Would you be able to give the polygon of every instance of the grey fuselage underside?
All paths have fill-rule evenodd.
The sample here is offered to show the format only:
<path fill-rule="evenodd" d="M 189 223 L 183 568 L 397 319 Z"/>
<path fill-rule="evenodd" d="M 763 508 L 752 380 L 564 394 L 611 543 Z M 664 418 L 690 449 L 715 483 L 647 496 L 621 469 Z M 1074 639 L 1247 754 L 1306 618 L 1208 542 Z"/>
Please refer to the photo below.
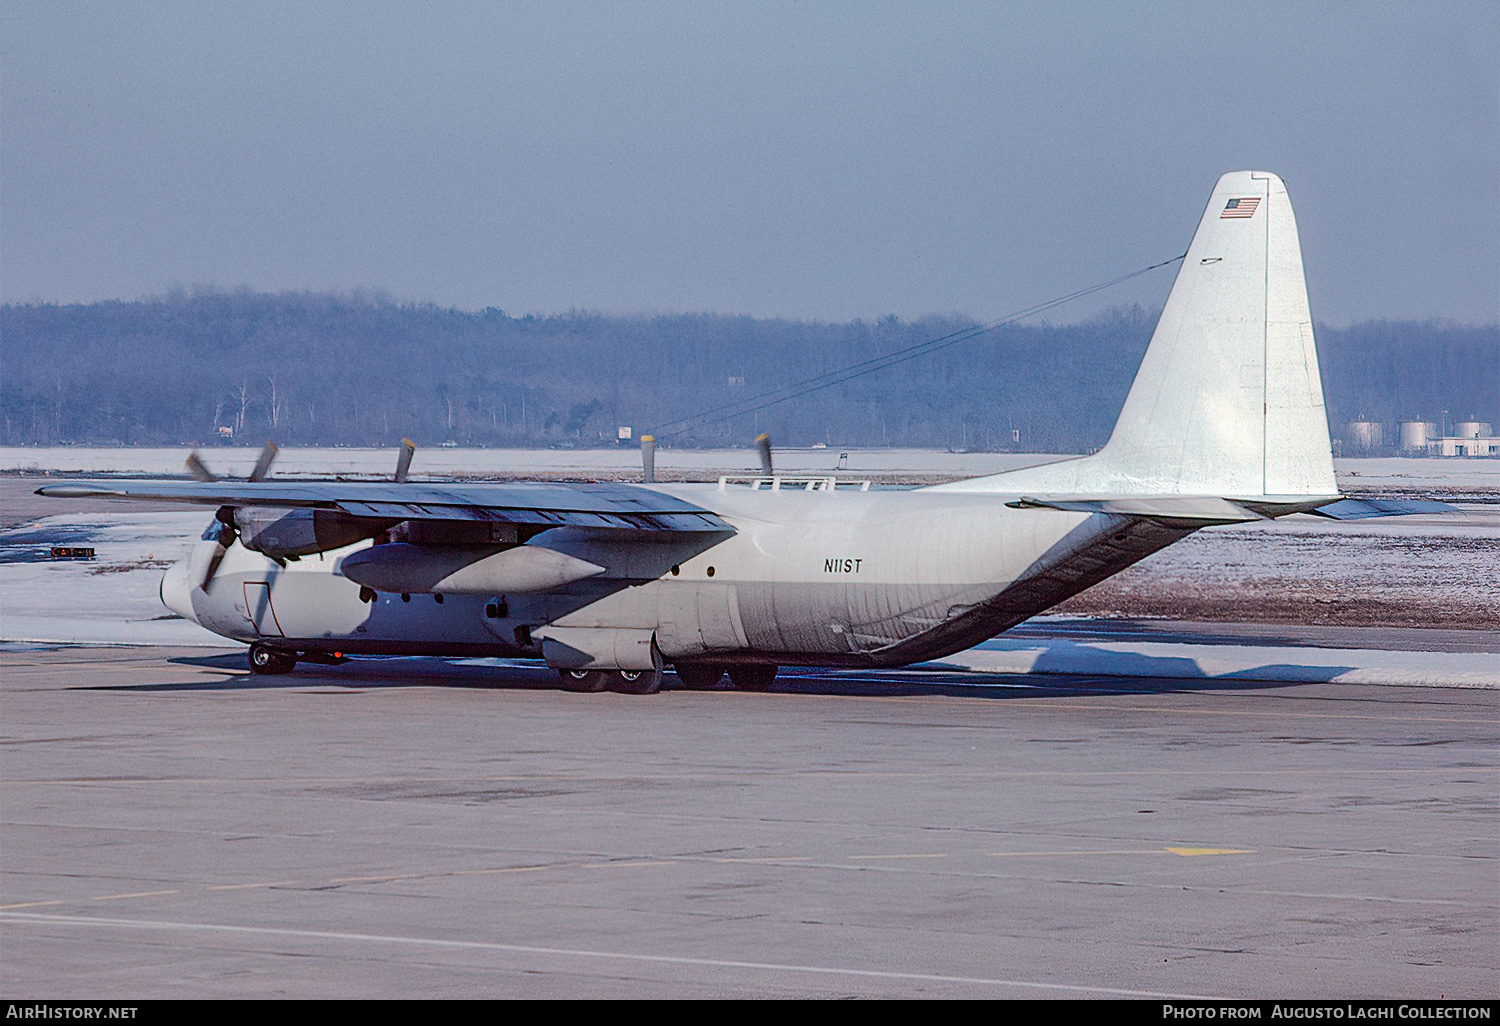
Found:
<path fill-rule="evenodd" d="M 540 645 L 525 641 L 541 628 L 651 631 L 666 661 L 744 662 L 861 667 L 894 666 L 936 658 L 970 647 L 1027 619 L 1190 533 L 1192 528 L 1109 514 L 1009 508 L 1001 496 L 958 492 L 753 490 L 745 486 L 663 485 L 656 489 L 714 510 L 733 530 L 715 533 L 634 532 L 564 528 L 546 531 L 530 541 L 607 568 L 604 574 L 545 593 L 528 595 L 380 594 L 373 603 L 360 600 L 360 586 L 336 573 L 339 557 L 356 548 L 307 557 L 283 567 L 236 544 L 225 557 L 207 592 L 193 591 L 194 619 L 223 636 L 302 650 L 400 654 L 540 656 Z"/>

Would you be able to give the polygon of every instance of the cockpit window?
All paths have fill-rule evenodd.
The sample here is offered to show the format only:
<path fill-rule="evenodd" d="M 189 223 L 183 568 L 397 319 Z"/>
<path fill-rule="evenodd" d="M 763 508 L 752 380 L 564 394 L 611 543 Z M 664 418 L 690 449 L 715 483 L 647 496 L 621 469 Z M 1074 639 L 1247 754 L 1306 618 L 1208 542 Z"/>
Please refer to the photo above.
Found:
<path fill-rule="evenodd" d="M 218 540 L 223 529 L 223 524 L 216 519 L 211 521 L 201 536 L 201 540 L 208 541 L 214 541 Z"/>

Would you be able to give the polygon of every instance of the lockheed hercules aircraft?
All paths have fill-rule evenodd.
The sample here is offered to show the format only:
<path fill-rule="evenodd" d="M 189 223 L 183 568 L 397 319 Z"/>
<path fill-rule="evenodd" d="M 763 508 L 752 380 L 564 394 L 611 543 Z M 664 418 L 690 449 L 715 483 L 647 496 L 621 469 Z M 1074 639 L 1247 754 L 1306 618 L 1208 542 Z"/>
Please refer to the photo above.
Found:
<path fill-rule="evenodd" d="M 747 477 L 702 484 L 419 483 L 406 481 L 409 447 L 391 483 L 267 480 L 268 457 L 244 483 L 216 480 L 192 457 L 199 482 L 132 481 L 44 487 L 39 494 L 185 502 L 219 507 L 195 551 L 165 573 L 159 593 L 167 607 L 227 638 L 250 643 L 249 666 L 258 673 L 287 673 L 299 658 L 328 662 L 345 653 L 533 657 L 557 669 L 568 690 L 655 693 L 669 663 L 687 688 L 713 687 L 726 673 L 737 689 L 764 690 L 782 664 L 885 668 L 943 657 L 994 636 L 1204 527 L 1311 512 L 1344 520 L 1413 510 L 1341 497 L 1335 479 L 1297 229 L 1285 186 L 1274 173 L 1226 173 L 1215 186 L 1108 443 L 1094 455 L 929 488 L 881 491 L 824 478 Z"/>

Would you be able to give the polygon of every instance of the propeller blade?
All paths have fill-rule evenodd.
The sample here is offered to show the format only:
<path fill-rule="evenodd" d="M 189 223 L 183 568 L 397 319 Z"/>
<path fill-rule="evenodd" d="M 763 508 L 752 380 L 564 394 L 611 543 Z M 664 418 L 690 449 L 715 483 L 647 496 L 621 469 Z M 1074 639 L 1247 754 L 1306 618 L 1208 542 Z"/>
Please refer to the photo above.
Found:
<path fill-rule="evenodd" d="M 773 476 L 773 467 L 771 441 L 769 433 L 762 433 L 755 440 L 755 445 L 759 453 L 762 472 L 765 476 Z"/>
<path fill-rule="evenodd" d="M 251 482 L 258 482 L 265 479 L 269 474 L 270 468 L 276 457 L 279 448 L 273 442 L 268 440 L 262 449 L 255 465 L 247 480 Z"/>
<path fill-rule="evenodd" d="M 398 483 L 405 482 L 408 476 L 408 472 L 416 449 L 415 443 L 408 438 L 403 438 L 400 452 L 395 473 L 393 480 Z"/>
<path fill-rule="evenodd" d="M 238 532 L 234 524 L 233 507 L 223 505 L 214 516 L 221 526 L 217 541 L 217 547 L 206 568 L 203 579 L 199 585 L 202 589 L 207 590 L 228 550 L 238 537 Z"/>
<path fill-rule="evenodd" d="M 216 482 L 220 479 L 208 468 L 196 451 L 191 451 L 186 460 L 186 467 L 189 473 L 197 480 L 203 482 Z"/>
<path fill-rule="evenodd" d="M 643 483 L 655 483 L 655 476 L 654 459 L 656 446 L 654 436 L 648 434 L 641 437 L 641 450 L 643 470 Z"/>

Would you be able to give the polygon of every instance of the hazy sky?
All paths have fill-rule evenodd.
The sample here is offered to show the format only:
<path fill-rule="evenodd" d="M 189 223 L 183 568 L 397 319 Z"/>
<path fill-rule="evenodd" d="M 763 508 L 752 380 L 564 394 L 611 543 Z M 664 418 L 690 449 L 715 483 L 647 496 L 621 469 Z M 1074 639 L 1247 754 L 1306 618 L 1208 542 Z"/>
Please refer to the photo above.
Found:
<path fill-rule="evenodd" d="M 706 311 L 823 319 L 958 312 L 986 320 L 1183 252 L 1218 174 L 1253 167 L 1283 175 L 1298 213 L 1315 317 L 1337 325 L 1373 317 L 1500 320 L 1500 2 L 1096 3 L 625 3 L 176 3 L 0 0 L 0 295 L 9 302 L 129 299 L 197 285 L 266 290 L 386 290 L 393 298 L 520 313 Z M 1064 323 L 1115 303 L 1161 303 L 1171 272 L 1156 272 L 1137 284 L 1049 314 Z"/>

